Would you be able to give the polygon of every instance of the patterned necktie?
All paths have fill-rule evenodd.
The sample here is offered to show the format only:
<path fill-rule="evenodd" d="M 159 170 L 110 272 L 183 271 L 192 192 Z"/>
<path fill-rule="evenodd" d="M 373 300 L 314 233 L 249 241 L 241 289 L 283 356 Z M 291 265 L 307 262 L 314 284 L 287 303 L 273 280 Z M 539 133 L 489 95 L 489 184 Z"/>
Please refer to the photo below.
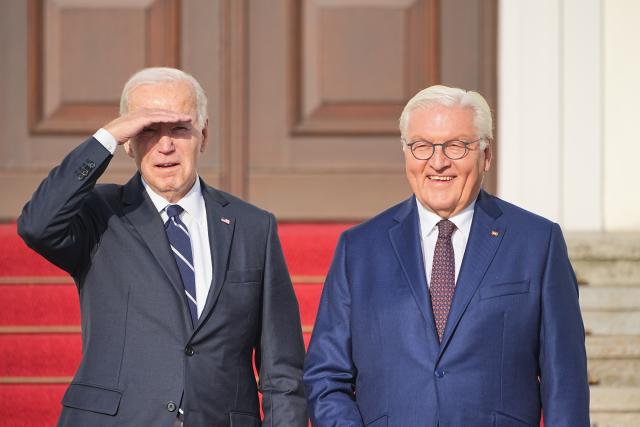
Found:
<path fill-rule="evenodd" d="M 438 336 L 441 342 L 445 328 L 449 312 L 455 289 L 455 262 L 453 246 L 451 240 L 451 236 L 456 227 L 450 220 L 441 220 L 437 225 L 439 230 L 434 253 L 430 289 L 432 308 Z"/>
<path fill-rule="evenodd" d="M 166 233 L 181 276 L 191 316 L 193 327 L 197 324 L 198 317 L 196 297 L 195 276 L 190 236 L 187 228 L 184 223 L 180 220 L 179 215 L 183 212 L 183 208 L 178 205 L 170 205 L 165 209 L 169 218 L 165 224 Z"/>

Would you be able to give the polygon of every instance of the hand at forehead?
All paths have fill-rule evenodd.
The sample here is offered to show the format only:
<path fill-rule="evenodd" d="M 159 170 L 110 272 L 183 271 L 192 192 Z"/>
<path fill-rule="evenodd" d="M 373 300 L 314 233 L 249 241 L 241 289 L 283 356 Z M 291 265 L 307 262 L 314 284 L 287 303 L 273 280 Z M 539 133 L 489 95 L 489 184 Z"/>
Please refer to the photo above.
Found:
<path fill-rule="evenodd" d="M 115 119 L 103 127 L 111 133 L 119 144 L 123 144 L 133 137 L 140 133 L 145 128 L 155 124 L 172 123 L 191 123 L 193 119 L 190 115 L 169 110 L 161 109 L 137 109 L 121 116 Z"/>

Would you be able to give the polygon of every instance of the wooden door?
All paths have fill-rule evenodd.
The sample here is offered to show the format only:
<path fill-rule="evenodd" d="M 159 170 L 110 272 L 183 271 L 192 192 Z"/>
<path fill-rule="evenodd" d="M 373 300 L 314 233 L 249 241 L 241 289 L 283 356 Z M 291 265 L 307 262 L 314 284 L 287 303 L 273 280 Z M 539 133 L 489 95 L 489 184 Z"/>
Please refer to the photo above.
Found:
<path fill-rule="evenodd" d="M 221 111 L 228 111 L 228 57 L 222 53 L 230 51 L 227 45 L 232 0 L 29 0 L 0 2 L 0 168 L 0 220 L 14 220 L 43 177 L 70 151 L 102 126 L 117 116 L 120 93 L 125 82 L 138 69 L 151 66 L 172 66 L 182 68 L 196 76 L 210 97 L 209 114 L 212 122 L 211 137 L 214 141 L 202 158 L 200 172 L 212 185 L 223 185 L 226 169 L 222 166 L 227 152 L 225 147 L 215 142 L 224 140 L 228 128 L 220 123 Z M 120 148 L 100 181 L 125 183 L 136 169 L 133 163 Z"/>
<path fill-rule="evenodd" d="M 248 9 L 248 58 L 247 69 L 248 91 L 248 149 L 246 194 L 251 201 L 276 212 L 281 219 L 339 219 L 356 220 L 369 217 L 407 197 L 410 193 L 406 178 L 397 122 L 405 102 L 422 88 L 441 82 L 479 90 L 487 95 L 490 101 L 495 99 L 495 3 L 475 0 L 440 1 L 436 0 L 331 0 L 275 1 L 251 0 Z"/>
<path fill-rule="evenodd" d="M 139 68 L 158 65 L 177 66 L 196 76 L 209 96 L 210 144 L 200 163 L 200 174 L 211 184 L 231 192 L 272 211 L 285 220 L 362 220 L 405 198 L 410 193 L 404 174 L 397 119 L 405 102 L 419 89 L 438 82 L 479 90 L 495 108 L 495 50 L 496 0 L 30 0 L 0 3 L 0 191 L 0 219 L 14 219 L 39 182 L 64 155 L 117 114 L 119 93 L 126 79 Z M 135 169 L 131 160 L 120 149 L 101 181 L 125 183 Z M 491 176 L 488 185 L 492 189 L 495 181 Z"/>

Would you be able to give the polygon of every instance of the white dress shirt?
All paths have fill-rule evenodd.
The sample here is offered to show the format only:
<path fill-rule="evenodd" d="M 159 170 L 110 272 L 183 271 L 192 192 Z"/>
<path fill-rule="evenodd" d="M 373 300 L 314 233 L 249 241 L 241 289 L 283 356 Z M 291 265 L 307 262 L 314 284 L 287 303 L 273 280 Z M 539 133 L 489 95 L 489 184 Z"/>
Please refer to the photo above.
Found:
<path fill-rule="evenodd" d="M 183 208 L 180 218 L 187 227 L 191 242 L 195 277 L 196 297 L 198 316 L 202 313 L 210 289 L 212 278 L 212 263 L 205 204 L 202 196 L 200 180 L 197 176 L 195 183 L 186 195 L 176 203 Z M 168 219 L 166 209 L 171 203 L 153 191 L 149 185 L 142 179 L 143 184 L 152 202 L 162 218 L 164 224 Z M 118 146 L 115 138 L 107 131 L 101 128 L 93 135 L 112 155 Z"/>
<path fill-rule="evenodd" d="M 117 142 L 111 133 L 103 128 L 101 128 L 94 133 L 93 137 L 97 140 L 113 155 L 117 147 Z"/>
<path fill-rule="evenodd" d="M 205 205 L 202 195 L 199 177 L 196 177 L 195 183 L 186 195 L 174 204 L 180 205 L 183 209 L 180 218 L 187 227 L 190 237 L 194 264 L 197 308 L 198 308 L 198 317 L 202 313 L 211 284 L 212 278 L 212 265 Z M 164 224 L 169 219 L 165 209 L 172 204 L 153 191 L 149 185 L 142 179 L 143 184 L 153 203 L 160 214 Z"/>
<path fill-rule="evenodd" d="M 420 224 L 421 243 L 428 286 L 430 287 L 433 260 L 435 247 L 438 235 L 438 230 L 437 223 L 443 219 L 438 215 L 428 210 L 416 199 Z M 451 238 L 454 251 L 455 265 L 455 278 L 456 283 L 466 248 L 472 222 L 475 205 L 475 199 L 472 203 L 457 214 L 448 218 L 456 227 Z"/>

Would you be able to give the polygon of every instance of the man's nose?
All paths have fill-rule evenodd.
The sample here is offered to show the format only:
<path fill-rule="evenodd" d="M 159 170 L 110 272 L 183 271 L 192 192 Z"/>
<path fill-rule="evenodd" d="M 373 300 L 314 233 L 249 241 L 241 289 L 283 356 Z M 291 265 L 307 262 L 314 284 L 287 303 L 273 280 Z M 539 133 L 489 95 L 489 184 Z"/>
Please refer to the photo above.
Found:
<path fill-rule="evenodd" d="M 431 167 L 435 170 L 440 170 L 446 167 L 450 164 L 451 160 L 445 156 L 444 151 L 444 146 L 440 145 L 433 147 L 435 148 L 434 152 L 432 156 L 429 160 Z"/>
<path fill-rule="evenodd" d="M 175 148 L 173 140 L 170 135 L 166 133 L 162 133 L 158 142 L 158 149 L 161 153 L 166 154 L 173 152 Z"/>

